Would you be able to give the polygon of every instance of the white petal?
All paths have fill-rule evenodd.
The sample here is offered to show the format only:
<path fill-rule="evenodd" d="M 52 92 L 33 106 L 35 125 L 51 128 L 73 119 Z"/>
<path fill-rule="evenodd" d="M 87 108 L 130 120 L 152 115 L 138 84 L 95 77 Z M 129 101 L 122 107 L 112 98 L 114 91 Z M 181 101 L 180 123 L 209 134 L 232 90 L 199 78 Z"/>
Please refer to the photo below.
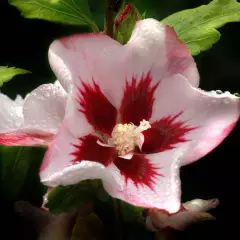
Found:
<path fill-rule="evenodd" d="M 45 84 L 40 86 L 29 94 L 25 100 L 23 109 L 24 119 L 24 124 L 21 128 L 29 133 L 38 133 L 44 132 L 51 133 L 55 134 L 57 131 L 64 117 L 67 98 L 67 95 L 65 91 L 60 85 L 52 84 Z"/>
<path fill-rule="evenodd" d="M 160 23 L 154 19 L 145 19 L 137 23 L 133 32 L 131 38 L 125 47 L 130 51 L 132 51 L 133 58 L 132 59 L 132 65 L 131 67 L 134 72 L 139 75 L 143 72 L 145 73 L 150 70 L 153 77 L 153 81 L 158 81 L 168 77 L 174 74 L 181 74 L 185 76 L 192 85 L 197 87 L 199 83 L 199 75 L 194 60 L 191 55 L 185 44 L 178 39 L 177 35 L 171 27 Z"/>
<path fill-rule="evenodd" d="M 17 95 L 15 99 L 15 103 L 19 105 L 19 107 L 22 107 L 24 103 L 24 99 L 19 95 Z"/>
<path fill-rule="evenodd" d="M 40 172 L 40 177 L 42 182 L 46 185 L 54 187 L 60 185 L 69 185 L 78 183 L 83 180 L 90 179 L 102 179 L 108 187 L 110 189 L 113 191 L 117 191 L 118 185 L 114 177 L 108 169 L 108 168 L 101 164 L 93 161 L 84 160 L 77 164 L 73 164 L 74 156 L 71 154 L 76 151 L 75 147 L 73 145 L 79 143 L 78 139 L 74 137 L 66 127 L 64 123 L 60 129 L 53 142 L 50 146 L 46 154 L 41 167 Z"/>
<path fill-rule="evenodd" d="M 102 92 L 116 108 L 120 107 L 123 96 L 123 91 L 127 80 L 131 83 L 134 77 L 138 84 L 142 76 L 146 76 L 150 71 L 152 79 L 151 84 L 154 85 L 165 78 L 173 74 L 180 73 L 187 77 L 190 82 L 194 85 L 198 85 L 198 74 L 195 63 L 185 45 L 178 40 L 176 35 L 170 27 L 164 25 L 153 19 L 147 19 L 138 22 L 128 43 L 123 46 L 117 42 L 103 34 L 79 34 L 57 40 L 52 43 L 49 50 L 49 60 L 52 68 L 60 82 L 71 94 L 67 110 L 66 118 L 69 123 L 69 128 L 71 132 L 77 136 L 82 136 L 92 131 L 84 115 L 78 111 L 80 105 L 76 100 L 79 96 L 80 92 L 78 88 L 83 89 L 82 81 L 89 86 L 93 87 L 93 80 L 99 85 Z M 82 127 L 76 129 L 76 124 Z"/>
<path fill-rule="evenodd" d="M 22 108 L 19 104 L 15 102 L 5 95 L 1 93 L 0 94 L 0 120 L 1 118 L 0 125 L 0 133 L 5 133 L 16 130 L 20 127 L 23 122 L 23 119 Z"/>
<path fill-rule="evenodd" d="M 185 165 L 197 160 L 205 155 L 219 144 L 229 133 L 239 119 L 240 111 L 240 98 L 237 97 L 228 93 L 224 93 L 219 95 L 214 92 L 205 92 L 190 85 L 186 78 L 179 74 L 173 76 L 166 81 L 162 82 L 157 90 L 156 99 L 154 106 L 151 122 L 156 121 L 168 116 L 175 116 L 180 113 L 181 113 L 175 120 L 175 122 L 183 121 L 187 127 L 197 128 L 188 132 L 184 135 L 184 139 L 188 140 L 187 142 L 176 144 L 175 147 L 181 147 L 184 152 L 185 156 L 181 165 Z"/>
<path fill-rule="evenodd" d="M 142 176 L 141 180 L 134 182 L 130 175 L 129 177 L 126 171 L 124 175 L 124 169 L 119 168 L 115 165 L 110 166 L 109 168 L 113 173 L 118 182 L 121 187 L 119 188 L 123 190 L 116 195 L 116 192 L 111 192 L 111 189 L 104 185 L 105 189 L 114 197 L 118 198 L 130 203 L 130 204 L 148 208 L 157 208 L 166 210 L 170 213 L 174 213 L 178 211 L 180 207 L 180 198 L 181 192 L 180 185 L 179 172 L 179 168 L 181 153 L 174 151 L 146 155 L 146 159 L 150 160 L 150 162 L 155 169 L 157 174 L 151 174 L 153 182 L 149 187 L 146 183 L 152 182 L 145 179 L 149 178 L 151 171 L 143 162 L 139 168 L 135 167 L 135 173 L 132 174 L 135 176 L 140 175 Z M 133 159 L 129 160 L 122 159 L 122 161 L 127 161 L 130 165 Z M 128 178 L 126 182 L 126 174 Z"/>
<path fill-rule="evenodd" d="M 217 199 L 204 200 L 200 199 L 195 199 L 190 201 L 189 201 L 183 204 L 183 206 L 186 210 L 190 211 L 203 212 L 209 211 L 210 209 L 215 208 L 219 205 L 219 200 Z"/>

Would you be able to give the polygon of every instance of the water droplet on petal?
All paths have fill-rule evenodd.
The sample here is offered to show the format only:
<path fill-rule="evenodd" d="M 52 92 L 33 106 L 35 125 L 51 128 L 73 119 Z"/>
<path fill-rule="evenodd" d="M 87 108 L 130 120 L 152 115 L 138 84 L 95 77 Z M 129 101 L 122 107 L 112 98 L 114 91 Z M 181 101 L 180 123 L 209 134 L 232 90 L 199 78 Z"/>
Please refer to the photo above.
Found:
<path fill-rule="evenodd" d="M 229 99 L 225 99 L 222 101 L 226 104 L 229 104 L 230 103 Z"/>
<path fill-rule="evenodd" d="M 165 194 L 166 196 L 170 196 L 170 192 L 166 192 Z"/>
<path fill-rule="evenodd" d="M 216 90 L 217 95 L 218 94 L 222 94 L 223 92 L 220 90 Z"/>

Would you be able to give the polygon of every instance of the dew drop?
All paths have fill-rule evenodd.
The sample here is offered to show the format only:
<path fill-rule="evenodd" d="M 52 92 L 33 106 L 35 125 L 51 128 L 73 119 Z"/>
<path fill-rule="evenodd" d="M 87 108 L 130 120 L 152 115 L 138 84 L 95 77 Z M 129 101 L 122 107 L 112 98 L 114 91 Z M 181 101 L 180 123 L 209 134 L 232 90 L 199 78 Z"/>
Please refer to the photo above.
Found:
<path fill-rule="evenodd" d="M 216 90 L 217 95 L 218 94 L 222 94 L 223 92 L 220 90 Z"/>
<path fill-rule="evenodd" d="M 225 99 L 222 101 L 226 104 L 229 104 L 231 102 L 227 99 Z"/>

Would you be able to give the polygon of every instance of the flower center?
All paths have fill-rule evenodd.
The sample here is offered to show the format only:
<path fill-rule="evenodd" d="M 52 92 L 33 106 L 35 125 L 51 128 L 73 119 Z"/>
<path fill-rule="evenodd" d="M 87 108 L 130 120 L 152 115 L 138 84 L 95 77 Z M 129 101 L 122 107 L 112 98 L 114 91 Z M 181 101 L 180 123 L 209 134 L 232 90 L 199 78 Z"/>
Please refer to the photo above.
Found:
<path fill-rule="evenodd" d="M 108 140 L 108 144 L 103 144 L 99 142 L 98 143 L 103 146 L 110 147 L 115 147 L 118 153 L 119 157 L 130 159 L 132 158 L 135 147 L 138 146 L 140 150 L 141 150 L 144 140 L 144 136 L 142 132 L 150 128 L 151 128 L 151 126 L 148 121 L 144 120 L 143 119 L 138 127 L 132 123 L 126 124 L 117 124 L 114 128 L 111 135 L 112 137 Z"/>

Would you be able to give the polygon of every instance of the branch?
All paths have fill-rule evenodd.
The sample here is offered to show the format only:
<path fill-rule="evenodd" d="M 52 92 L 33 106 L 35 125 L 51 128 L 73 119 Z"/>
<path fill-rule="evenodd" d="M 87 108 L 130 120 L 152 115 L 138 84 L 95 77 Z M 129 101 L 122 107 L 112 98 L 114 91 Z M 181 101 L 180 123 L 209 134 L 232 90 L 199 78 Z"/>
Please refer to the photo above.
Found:
<path fill-rule="evenodd" d="M 106 5 L 107 5 L 106 9 L 105 26 L 105 32 L 109 37 L 113 38 L 113 34 L 114 20 L 114 16 L 118 9 L 117 9 L 121 1 L 122 0 L 106 0 Z"/>

